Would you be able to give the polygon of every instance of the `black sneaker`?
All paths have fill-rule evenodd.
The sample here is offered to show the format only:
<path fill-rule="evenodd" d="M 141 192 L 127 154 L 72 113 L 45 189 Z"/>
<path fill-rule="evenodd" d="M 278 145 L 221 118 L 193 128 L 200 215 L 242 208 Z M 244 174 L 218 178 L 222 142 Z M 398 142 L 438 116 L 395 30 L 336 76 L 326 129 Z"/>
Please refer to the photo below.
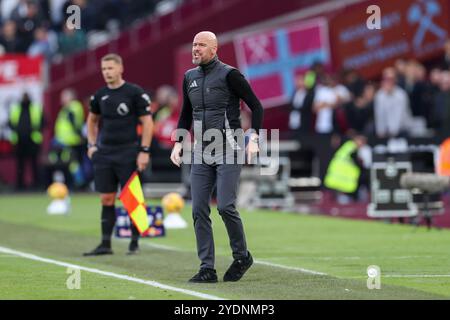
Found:
<path fill-rule="evenodd" d="M 127 255 L 134 255 L 139 253 L 139 246 L 137 242 L 133 242 L 133 240 L 129 245 L 129 246 L 128 250 Z"/>
<path fill-rule="evenodd" d="M 240 259 L 234 260 L 226 272 L 223 278 L 224 283 L 225 282 L 230 281 L 236 281 L 240 280 L 245 273 L 251 266 L 253 263 L 253 259 L 249 251 L 248 253 L 248 257 L 244 259 Z"/>
<path fill-rule="evenodd" d="M 217 275 L 215 269 L 203 268 L 199 270 L 199 272 L 190 279 L 189 282 L 198 283 L 217 283 L 218 281 Z"/>
<path fill-rule="evenodd" d="M 93 256 L 104 255 L 113 254 L 113 252 L 110 247 L 107 247 L 100 245 L 93 250 L 92 251 L 83 253 L 83 256 Z"/>

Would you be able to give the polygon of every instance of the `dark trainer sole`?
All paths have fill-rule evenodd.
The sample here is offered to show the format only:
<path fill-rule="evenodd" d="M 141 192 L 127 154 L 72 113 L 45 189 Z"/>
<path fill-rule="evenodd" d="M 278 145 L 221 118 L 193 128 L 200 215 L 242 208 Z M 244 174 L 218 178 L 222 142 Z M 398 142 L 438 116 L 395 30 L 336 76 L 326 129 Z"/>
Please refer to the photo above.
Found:
<path fill-rule="evenodd" d="M 190 280 L 187 282 L 192 283 L 216 283 L 219 281 L 217 280 L 204 280 L 206 281 L 198 280 L 199 281 L 194 280 Z"/>

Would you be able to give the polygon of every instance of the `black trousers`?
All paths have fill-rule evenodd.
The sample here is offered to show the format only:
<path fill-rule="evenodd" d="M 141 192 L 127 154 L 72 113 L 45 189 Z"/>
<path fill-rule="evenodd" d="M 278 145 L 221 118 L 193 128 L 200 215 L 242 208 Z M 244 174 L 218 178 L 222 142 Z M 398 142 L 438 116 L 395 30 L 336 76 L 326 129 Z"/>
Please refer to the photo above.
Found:
<path fill-rule="evenodd" d="M 239 214 L 235 206 L 240 174 L 242 165 L 236 164 L 192 164 L 191 169 L 191 189 L 193 212 L 194 227 L 196 236 L 198 256 L 201 261 L 200 268 L 214 268 L 215 260 L 214 242 L 210 216 L 210 206 L 211 194 L 215 185 L 217 188 L 217 201 L 218 211 L 225 225 L 227 230 L 234 259 L 241 259 L 247 257 L 247 246 L 242 222 Z"/>
<path fill-rule="evenodd" d="M 38 187 L 39 185 L 38 150 L 36 146 L 31 146 L 25 145 L 23 146 L 19 145 L 16 149 L 16 188 L 20 190 L 25 189 L 25 176 L 26 164 L 30 162 L 32 173 L 32 177 L 33 181 L 32 183 L 32 187 Z"/>

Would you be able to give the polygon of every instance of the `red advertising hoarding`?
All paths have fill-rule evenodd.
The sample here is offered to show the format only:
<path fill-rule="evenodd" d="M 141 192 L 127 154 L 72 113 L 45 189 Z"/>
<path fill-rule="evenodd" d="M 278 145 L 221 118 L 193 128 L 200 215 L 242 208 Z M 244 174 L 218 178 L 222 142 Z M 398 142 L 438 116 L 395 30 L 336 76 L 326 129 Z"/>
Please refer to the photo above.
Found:
<path fill-rule="evenodd" d="M 376 76 L 385 67 L 393 64 L 397 58 L 416 58 L 422 60 L 432 58 L 442 53 L 443 46 L 448 34 L 449 0 L 425 0 L 378 1 L 374 0 L 347 8 L 337 16 L 330 19 L 330 39 L 333 50 L 334 64 L 342 67 L 355 69 L 365 76 L 369 77 Z M 367 13 L 368 5 L 377 5 L 380 9 L 381 29 L 368 29 L 367 21 L 372 13 Z"/>

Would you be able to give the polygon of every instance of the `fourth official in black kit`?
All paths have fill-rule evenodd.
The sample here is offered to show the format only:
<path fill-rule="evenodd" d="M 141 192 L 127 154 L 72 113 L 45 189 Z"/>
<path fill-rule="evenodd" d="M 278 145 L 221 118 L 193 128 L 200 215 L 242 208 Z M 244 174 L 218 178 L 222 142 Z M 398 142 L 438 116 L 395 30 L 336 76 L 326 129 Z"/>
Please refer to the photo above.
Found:
<path fill-rule="evenodd" d="M 100 245 L 91 251 L 84 253 L 85 256 L 93 256 L 113 253 L 111 246 L 111 238 L 116 219 L 115 208 L 116 193 L 119 185 L 123 188 L 131 175 L 137 170 L 141 172 L 148 166 L 150 155 L 149 150 L 152 137 L 153 123 L 150 111 L 150 97 L 138 86 L 122 79 L 123 69 L 123 63 L 121 57 L 116 54 L 108 54 L 101 59 L 101 67 L 106 86 L 100 89 L 91 97 L 90 110 L 87 121 L 88 149 L 88 157 L 93 161 L 94 171 L 95 188 L 101 195 L 102 210 L 101 215 L 101 226 L 102 236 Z M 139 249 L 138 242 L 139 232 L 132 223 L 132 237 L 129 246 L 128 254 L 136 254 Z M 142 125 L 142 135 L 140 142 L 136 128 L 140 121 Z"/>

